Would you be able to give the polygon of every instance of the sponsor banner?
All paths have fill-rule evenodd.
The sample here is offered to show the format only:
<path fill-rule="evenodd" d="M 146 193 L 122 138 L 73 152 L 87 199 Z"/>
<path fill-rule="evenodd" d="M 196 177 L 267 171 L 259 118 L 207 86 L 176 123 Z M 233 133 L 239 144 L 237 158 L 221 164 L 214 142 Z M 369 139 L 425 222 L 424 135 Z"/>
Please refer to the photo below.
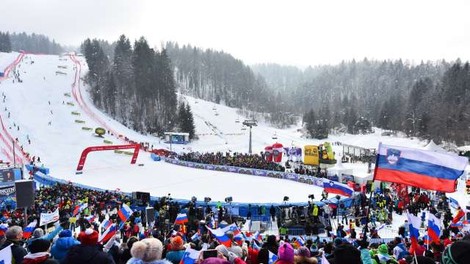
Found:
<path fill-rule="evenodd" d="M 4 186 L 0 187 L 0 200 L 1 200 L 9 196 L 11 196 L 15 194 L 15 187 L 14 185 L 12 186 Z"/>

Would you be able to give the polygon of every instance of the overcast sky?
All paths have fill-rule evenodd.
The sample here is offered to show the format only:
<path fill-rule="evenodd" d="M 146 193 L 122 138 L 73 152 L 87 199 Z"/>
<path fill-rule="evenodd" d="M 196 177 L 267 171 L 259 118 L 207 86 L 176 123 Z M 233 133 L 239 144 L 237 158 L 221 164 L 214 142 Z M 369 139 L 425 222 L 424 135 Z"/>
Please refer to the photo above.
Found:
<path fill-rule="evenodd" d="M 164 1 L 150 0 L 2 0 L 0 7 L 0 31 L 36 33 L 44 34 L 62 44 L 78 45 L 88 37 L 115 41 L 123 33 L 133 41 L 143 35 L 152 46 L 160 47 L 161 42 L 175 41 L 181 44 L 189 43 L 198 47 L 225 51 L 249 64 L 269 62 L 301 66 L 338 63 L 344 60 L 381 59 L 403 59 L 417 64 L 422 60 L 455 59 L 460 58 L 464 61 L 470 60 L 470 1 L 460 0 L 392 0 L 388 1 L 376 0 L 171 0 Z"/>

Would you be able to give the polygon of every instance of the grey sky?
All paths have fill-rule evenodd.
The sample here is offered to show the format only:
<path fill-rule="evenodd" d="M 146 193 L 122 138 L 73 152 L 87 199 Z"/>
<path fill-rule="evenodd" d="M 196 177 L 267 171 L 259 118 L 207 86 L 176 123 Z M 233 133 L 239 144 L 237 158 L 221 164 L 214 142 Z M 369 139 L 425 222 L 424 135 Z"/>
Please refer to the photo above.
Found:
<path fill-rule="evenodd" d="M 167 41 L 176 41 L 180 44 L 190 44 L 201 47 L 225 51 L 249 64 L 267 62 L 304 66 L 322 64 L 331 64 L 354 59 L 361 60 L 365 57 L 372 59 L 404 59 L 416 64 L 423 60 L 454 59 L 459 58 L 465 61 L 470 59 L 470 20 L 468 16 L 470 1 L 460 0 L 393 0 L 387 1 L 377 0 L 189 0 L 15 0 L 2 0 L 0 6 L 0 31 L 39 33 L 47 35 L 62 44 L 78 45 L 88 37 L 116 41 L 121 34 L 126 34 L 132 41 L 143 35 L 153 47 Z"/>

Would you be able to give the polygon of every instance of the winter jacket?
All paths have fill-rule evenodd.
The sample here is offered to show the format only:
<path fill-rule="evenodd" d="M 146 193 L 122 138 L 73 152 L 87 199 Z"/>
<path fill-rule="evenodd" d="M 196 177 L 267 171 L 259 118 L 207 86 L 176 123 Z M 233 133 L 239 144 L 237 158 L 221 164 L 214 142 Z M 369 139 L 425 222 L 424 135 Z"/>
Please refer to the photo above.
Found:
<path fill-rule="evenodd" d="M 41 239 L 47 240 L 50 241 L 64 229 L 60 226 L 59 226 L 56 228 L 51 232 L 47 234 L 42 236 L 43 237 L 34 238 L 30 238 L 32 239 L 27 240 L 27 245 L 30 246 L 34 240 Z"/>
<path fill-rule="evenodd" d="M 52 246 L 50 251 L 52 256 L 59 261 L 63 260 L 67 254 L 67 253 L 72 246 L 80 244 L 80 242 L 74 238 L 72 237 L 59 237 Z"/>
<path fill-rule="evenodd" d="M 71 247 L 68 252 L 66 256 L 61 263 L 74 264 L 115 264 L 113 258 L 107 253 L 103 251 L 99 245 L 83 245 L 79 244 L 81 245 L 76 245 Z"/>
<path fill-rule="evenodd" d="M 134 258 L 128 259 L 130 260 L 126 263 L 129 264 L 171 264 L 171 262 L 165 259 L 161 260 L 157 260 L 149 262 L 145 262 L 139 259 L 132 257 Z"/>
<path fill-rule="evenodd" d="M 363 264 L 372 264 L 372 263 L 371 255 L 368 249 L 364 248 L 360 250 L 361 254 L 361 259 Z"/>
<path fill-rule="evenodd" d="M 22 241 L 11 240 L 7 239 L 4 244 L 0 247 L 0 250 L 5 248 L 10 245 L 11 245 L 12 256 L 15 262 L 13 263 L 18 263 L 16 264 L 22 263 L 24 256 L 28 255 L 26 250 L 23 246 L 24 242 Z"/>
<path fill-rule="evenodd" d="M 185 250 L 171 250 L 173 251 L 168 251 L 165 257 L 165 259 L 173 263 L 173 264 L 177 264 L 180 263 L 181 259 L 182 259 L 185 252 Z"/>
<path fill-rule="evenodd" d="M 37 253 L 30 253 L 25 256 L 23 260 L 22 264 L 59 264 L 59 262 L 55 260 L 50 258 L 50 254 L 46 252 L 39 252 Z"/>

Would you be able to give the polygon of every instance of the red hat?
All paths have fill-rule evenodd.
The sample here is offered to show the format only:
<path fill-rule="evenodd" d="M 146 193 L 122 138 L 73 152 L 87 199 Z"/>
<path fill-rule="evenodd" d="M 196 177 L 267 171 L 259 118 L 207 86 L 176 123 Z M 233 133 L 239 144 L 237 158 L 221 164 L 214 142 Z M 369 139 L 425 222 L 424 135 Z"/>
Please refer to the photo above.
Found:
<path fill-rule="evenodd" d="M 180 236 L 176 236 L 170 239 L 171 243 L 172 249 L 181 249 L 183 246 L 184 242 Z"/>
<path fill-rule="evenodd" d="M 82 245 L 96 245 L 98 241 L 98 232 L 90 228 L 89 228 L 82 232 L 80 232 L 79 237 L 78 237 Z"/>

